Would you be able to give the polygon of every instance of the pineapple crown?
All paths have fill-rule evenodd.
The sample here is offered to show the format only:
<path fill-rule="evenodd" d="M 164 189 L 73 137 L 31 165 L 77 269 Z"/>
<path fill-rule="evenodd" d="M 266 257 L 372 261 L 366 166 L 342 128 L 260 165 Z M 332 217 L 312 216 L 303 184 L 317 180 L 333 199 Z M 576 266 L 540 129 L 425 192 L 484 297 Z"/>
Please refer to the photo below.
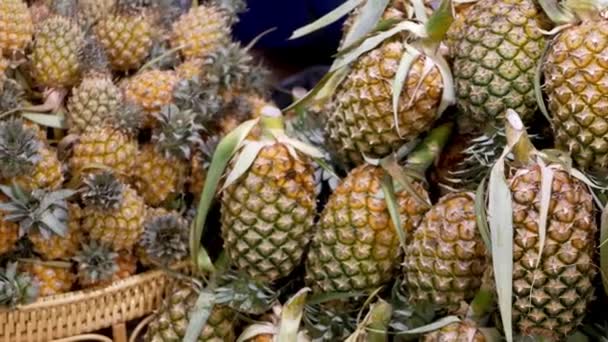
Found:
<path fill-rule="evenodd" d="M 118 110 L 112 116 L 107 119 L 109 125 L 131 136 L 135 136 L 145 120 L 145 114 L 141 106 L 127 100 L 123 100 Z"/>
<path fill-rule="evenodd" d="M 107 56 L 103 47 L 100 43 L 95 35 L 88 33 L 85 38 L 85 42 L 82 53 L 82 58 L 83 70 L 85 70 L 89 73 L 93 73 L 108 74 L 110 69 L 109 66 L 109 61 Z"/>
<path fill-rule="evenodd" d="M 124 185 L 116 178 L 112 172 L 108 171 L 103 171 L 99 173 L 94 173 L 87 175 L 83 182 L 84 186 L 81 191 L 82 193 L 81 197 L 86 206 L 104 210 L 113 210 L 118 208 L 122 200 Z"/>
<path fill-rule="evenodd" d="M 173 93 L 174 99 L 174 103 L 183 111 L 189 110 L 194 113 L 198 124 L 205 126 L 210 126 L 223 107 L 223 99 L 219 94 L 219 90 L 217 86 L 211 85 L 200 81 L 198 77 L 191 79 L 179 81 L 175 88 Z"/>
<path fill-rule="evenodd" d="M 203 127 L 195 122 L 195 116 L 193 112 L 189 110 L 181 110 L 173 103 L 162 108 L 160 112 L 155 115 L 159 123 L 158 129 L 153 132 L 152 140 L 160 151 L 167 157 L 177 157 L 183 159 L 190 159 L 193 145 L 202 143 L 199 132 Z"/>
<path fill-rule="evenodd" d="M 77 0 L 52 0 L 50 8 L 52 13 L 68 18 L 76 18 L 78 13 Z"/>
<path fill-rule="evenodd" d="M 11 120 L 0 122 L 0 175 L 4 178 L 10 178 L 25 174 L 29 174 L 41 158 L 39 151 L 42 146 L 42 142 L 38 139 L 34 130 L 27 128 L 21 119 L 11 119 Z"/>
<path fill-rule="evenodd" d="M 7 78 L 0 87 L 0 113 L 1 113 L 21 107 L 23 98 L 25 94 L 23 88 L 19 83 L 12 79 Z M 2 80 L 1 74 L 0 76 L 0 80 Z"/>
<path fill-rule="evenodd" d="M 11 308 L 21 304 L 27 304 L 32 302 L 38 297 L 38 284 L 29 274 L 18 272 L 17 263 L 13 262 L 7 264 L 6 268 L 0 270 L 0 306 L 5 306 Z"/>
<path fill-rule="evenodd" d="M 238 14 L 245 12 L 247 9 L 247 4 L 245 0 L 211 0 L 210 5 L 223 11 L 228 15 L 229 20 L 229 24 L 232 25 L 238 22 Z"/>
<path fill-rule="evenodd" d="M 30 192 L 25 191 L 15 184 L 11 186 L 0 186 L 0 190 L 9 198 L 9 202 L 0 203 L 0 209 L 5 212 L 4 220 L 19 223 L 20 237 L 33 230 L 39 232 L 43 237 L 47 239 L 54 235 L 65 236 L 68 228 L 68 220 L 69 216 L 67 199 L 76 192 L 72 190 L 62 190 L 52 191 L 40 189 L 36 189 Z"/>
<path fill-rule="evenodd" d="M 189 238 L 189 222 L 174 212 L 162 215 L 153 217 L 145 221 L 145 230 L 139 244 L 153 260 L 160 262 L 163 266 L 169 266 L 187 258 L 189 254 L 188 244 Z"/>
<path fill-rule="evenodd" d="M 194 156 L 196 158 L 200 158 L 202 162 L 204 168 L 208 167 L 210 163 L 214 153 L 220 141 L 220 135 L 214 135 L 209 137 L 204 141 L 201 144 L 197 145 L 198 149 L 196 150 L 201 153 L 195 153 Z"/>
<path fill-rule="evenodd" d="M 226 45 L 221 47 L 215 52 L 205 59 L 205 63 L 206 67 L 203 68 L 205 71 L 202 76 L 211 83 L 218 84 L 220 87 L 228 89 L 242 89 L 249 85 L 248 82 L 261 82 L 255 78 L 248 75 L 252 73 L 254 66 L 254 60 L 248 49 L 242 47 L 240 43 L 236 42 L 231 42 Z M 265 76 L 261 75 L 256 78 L 262 78 Z"/>
<path fill-rule="evenodd" d="M 159 69 L 164 70 L 174 69 L 180 62 L 177 54 L 173 53 L 168 53 L 171 49 L 168 42 L 164 39 L 154 39 L 152 47 L 150 51 L 149 59 L 150 61 L 154 60 L 155 62 L 154 66 Z"/>
<path fill-rule="evenodd" d="M 95 241 L 91 241 L 87 244 L 83 244 L 81 249 L 77 255 L 73 258 L 77 263 L 78 274 L 81 278 L 85 279 L 87 283 L 95 283 L 102 281 L 110 280 L 115 273 L 120 269 L 117 260 L 119 255 L 111 249 L 108 245 Z"/>

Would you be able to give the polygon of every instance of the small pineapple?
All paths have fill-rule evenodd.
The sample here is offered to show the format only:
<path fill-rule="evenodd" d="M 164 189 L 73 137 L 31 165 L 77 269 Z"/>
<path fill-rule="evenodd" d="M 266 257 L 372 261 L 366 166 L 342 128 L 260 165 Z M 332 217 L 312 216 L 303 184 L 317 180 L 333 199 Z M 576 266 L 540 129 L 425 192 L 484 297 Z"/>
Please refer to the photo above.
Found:
<path fill-rule="evenodd" d="M 0 3 L 0 52 L 9 57 L 16 55 L 23 55 L 26 48 L 31 41 L 34 29 L 32 18 L 25 1 L 23 0 L 2 0 Z"/>
<path fill-rule="evenodd" d="M 181 111 L 176 105 L 170 105 L 163 108 L 160 113 L 156 116 L 160 126 L 154 130 L 151 143 L 142 147 L 137 156 L 135 168 L 136 179 L 134 183 L 136 188 L 142 195 L 147 204 L 156 206 L 182 192 L 186 181 L 187 163 L 190 159 L 193 145 L 201 142 L 198 131 L 202 128 L 194 122 L 195 117 L 191 111 Z"/>
<path fill-rule="evenodd" d="M 58 266 L 52 264 L 39 261 L 34 261 L 30 262 L 24 262 L 19 266 L 23 272 L 30 274 L 33 279 L 36 280 L 39 286 L 39 296 L 42 297 L 55 295 L 69 292 L 73 287 L 76 281 L 76 275 L 73 273 L 69 264 Z"/>
<path fill-rule="evenodd" d="M 110 172 L 91 173 L 85 177 L 82 198 L 85 205 L 83 212 L 82 229 L 88 233 L 91 239 L 108 244 L 115 251 L 125 250 L 129 252 L 139 240 L 144 230 L 145 208 L 143 199 L 128 185 L 122 183 Z"/>
<path fill-rule="evenodd" d="M 160 307 L 156 316 L 150 323 L 143 340 L 146 342 L 155 342 L 178 341 L 183 340 L 191 316 L 191 312 L 198 296 L 198 292 L 190 285 L 184 284 L 177 284 L 176 286 L 164 300 Z M 211 312 L 206 324 L 201 331 L 197 341 L 204 342 L 234 342 L 236 338 L 234 332 L 237 319 L 234 311 L 227 307 L 219 306 L 215 306 Z"/>
<path fill-rule="evenodd" d="M 128 253 L 124 252 L 114 252 L 110 246 L 95 241 L 91 241 L 87 244 L 83 244 L 81 250 L 74 258 L 77 264 L 77 271 L 78 281 L 81 286 L 85 288 L 106 286 L 117 280 L 123 279 L 135 274 L 137 261 L 135 257 Z"/>
<path fill-rule="evenodd" d="M 94 29 L 97 36 L 101 44 L 104 48 L 108 56 L 112 69 L 118 71 L 128 71 L 140 67 L 149 54 L 153 43 L 153 28 L 151 18 L 143 11 L 121 3 L 126 1 L 119 1 L 118 10 L 102 18 L 97 24 Z"/>
<path fill-rule="evenodd" d="M 156 125 L 155 119 L 153 114 L 159 112 L 163 106 L 171 104 L 173 99 L 173 94 L 174 88 L 179 80 L 175 72 L 168 70 L 150 70 L 143 72 L 125 80 L 122 86 L 126 100 L 138 105 L 148 114 L 144 124 L 147 127 L 152 127 Z"/>
<path fill-rule="evenodd" d="M 80 80 L 82 69 L 80 57 L 85 43 L 84 38 L 84 34 L 79 26 L 73 19 L 58 15 L 53 15 L 41 23 L 36 30 L 31 58 L 32 70 L 32 75 L 38 85 L 50 88 L 68 88 L 74 85 Z"/>
<path fill-rule="evenodd" d="M 27 273 L 20 272 L 17 263 L 12 262 L 7 264 L 5 268 L 0 269 L 0 306 L 11 308 L 20 305 L 28 304 L 35 301 L 38 296 L 38 282 Z"/>
<path fill-rule="evenodd" d="M 163 209 L 156 209 L 148 208 L 144 225 L 144 232 L 138 244 L 138 256 L 143 265 L 148 266 L 152 266 L 156 264 L 160 264 L 164 266 L 172 266 L 181 261 L 185 260 L 189 255 L 189 249 L 188 245 L 189 237 L 189 224 L 188 220 L 182 217 L 176 212 L 172 211 L 170 212 Z"/>
<path fill-rule="evenodd" d="M 64 180 L 62 172 L 62 167 L 55 150 L 40 139 L 39 132 L 27 125 L 20 119 L 13 119 L 0 122 L 0 176 L 4 182 L 14 182 L 18 184 L 26 190 L 41 189 L 56 189 L 60 187 Z"/>
<path fill-rule="evenodd" d="M 7 202 L 0 204 L 0 209 L 6 213 L 4 219 L 19 224 L 20 236 L 27 235 L 33 246 L 34 251 L 38 253 L 46 260 L 70 257 L 77 250 L 80 237 L 80 213 L 77 205 L 70 206 L 66 200 L 75 193 L 70 190 L 58 190 L 53 192 L 37 189 L 30 192 L 22 190 L 17 184 L 10 187 L 0 185 L 0 190 L 9 198 Z"/>

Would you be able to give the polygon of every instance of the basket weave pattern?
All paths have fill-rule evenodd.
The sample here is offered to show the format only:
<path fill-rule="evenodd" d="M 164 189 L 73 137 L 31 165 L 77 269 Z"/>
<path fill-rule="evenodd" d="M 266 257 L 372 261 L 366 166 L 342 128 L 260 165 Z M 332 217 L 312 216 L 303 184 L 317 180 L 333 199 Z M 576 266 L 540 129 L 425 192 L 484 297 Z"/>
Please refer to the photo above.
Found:
<path fill-rule="evenodd" d="M 29 342 L 46 341 L 91 332 L 144 316 L 154 311 L 160 304 L 171 279 L 165 272 L 156 270 L 133 276 L 123 280 L 117 281 L 105 288 L 71 292 L 64 294 L 42 298 L 34 303 L 11 310 L 0 310 L 0 342 Z"/>

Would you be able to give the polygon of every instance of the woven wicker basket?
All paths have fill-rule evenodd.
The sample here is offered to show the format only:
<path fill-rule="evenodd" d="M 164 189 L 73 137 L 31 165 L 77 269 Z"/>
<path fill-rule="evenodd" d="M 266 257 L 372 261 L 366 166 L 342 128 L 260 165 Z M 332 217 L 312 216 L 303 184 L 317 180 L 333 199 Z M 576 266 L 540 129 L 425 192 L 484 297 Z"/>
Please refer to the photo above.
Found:
<path fill-rule="evenodd" d="M 65 294 L 41 298 L 34 303 L 11 310 L 0 310 L 0 342 L 44 342 L 96 331 L 100 329 L 112 327 L 115 341 L 126 341 L 126 335 L 125 322 L 139 318 L 151 313 L 159 306 L 171 280 L 169 276 L 163 271 L 156 270 L 133 276 L 123 280 L 117 281 L 105 288 L 71 292 Z"/>

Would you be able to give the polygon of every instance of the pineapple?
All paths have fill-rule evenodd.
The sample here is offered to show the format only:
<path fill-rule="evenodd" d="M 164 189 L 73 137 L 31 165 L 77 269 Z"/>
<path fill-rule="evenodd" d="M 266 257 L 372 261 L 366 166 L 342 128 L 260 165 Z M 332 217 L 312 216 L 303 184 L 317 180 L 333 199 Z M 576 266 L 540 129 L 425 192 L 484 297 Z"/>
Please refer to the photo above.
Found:
<path fill-rule="evenodd" d="M 289 275 L 300 262 L 313 228 L 313 221 L 316 215 L 316 200 L 313 165 L 310 158 L 295 151 L 294 147 L 287 143 L 275 140 L 273 134 L 284 134 L 282 114 L 276 107 L 265 107 L 262 122 L 264 134 L 261 140 L 261 148 L 252 162 L 250 167 L 231 184 L 225 184 L 221 196 L 221 228 L 225 251 L 232 263 L 239 271 L 260 282 L 271 282 Z M 240 158 L 250 157 L 240 152 L 239 156 L 232 160 L 232 168 Z"/>
<path fill-rule="evenodd" d="M 19 239 L 19 227 L 16 223 L 9 221 L 5 219 L 6 215 L 5 211 L 0 211 L 0 255 L 8 253 L 14 250 L 16 244 Z M 2 201 L 0 203 L 5 202 L 5 198 L 2 198 Z"/>
<path fill-rule="evenodd" d="M 452 323 L 443 327 L 436 331 L 426 334 L 422 337 L 421 342 L 486 342 L 486 337 L 476 325 L 474 322 L 468 321 L 464 321 L 460 322 Z"/>
<path fill-rule="evenodd" d="M 88 233 L 89 238 L 109 245 L 115 251 L 125 250 L 129 252 L 139 240 L 144 230 L 145 208 L 143 199 L 128 185 L 121 183 L 111 172 L 103 171 L 104 172 L 88 174 L 84 180 L 85 185 L 82 191 L 82 198 L 85 205 L 83 212 L 82 229 Z"/>
<path fill-rule="evenodd" d="M 21 264 L 20 267 L 22 271 L 31 275 L 32 279 L 36 280 L 39 286 L 38 293 L 40 297 L 45 297 L 70 292 L 76 281 L 76 276 L 68 266 L 56 266 L 51 264 L 47 264 L 43 262 L 34 261 L 32 262 L 26 262 Z"/>
<path fill-rule="evenodd" d="M 4 84 L 7 79 L 5 73 L 9 66 L 9 62 L 2 55 L 2 51 L 0 48 L 0 92 L 2 92 L 4 87 Z"/>
<path fill-rule="evenodd" d="M 36 30 L 31 58 L 32 74 L 37 83 L 37 85 L 55 89 L 72 87 L 80 80 L 82 67 L 80 58 L 84 44 L 84 34 L 81 29 L 74 20 L 60 15 L 53 15 L 41 23 Z"/>
<path fill-rule="evenodd" d="M 216 148 L 219 142 L 219 136 L 212 136 L 202 143 L 199 148 L 195 150 L 191 159 L 190 172 L 190 176 L 188 182 L 188 191 L 195 196 L 195 199 L 199 199 L 204 187 L 207 174 L 207 171 Z"/>
<path fill-rule="evenodd" d="M 109 15 L 110 15 L 116 4 L 117 0 L 79 0 L 78 3 L 80 14 L 80 18 L 86 21 L 87 26 L 93 25 L 97 23 L 102 19 Z"/>
<path fill-rule="evenodd" d="M 606 7 L 598 1 L 580 2 L 565 0 L 564 4 L 569 11 L 566 17 L 569 25 L 559 32 L 552 40 L 542 65 L 545 83 L 543 88 L 548 99 L 548 109 L 552 117 L 556 148 L 569 152 L 576 163 L 583 169 L 606 169 L 608 165 L 608 125 L 606 125 L 606 115 L 603 111 L 606 91 L 603 76 L 605 72 L 604 54 L 608 51 L 607 35 L 608 21 L 602 14 Z"/>
<path fill-rule="evenodd" d="M 475 197 L 473 193 L 464 192 L 449 194 L 441 198 L 425 215 L 421 222 L 415 229 L 406 250 L 406 255 L 404 263 L 405 283 L 411 300 L 418 303 L 422 302 L 431 303 L 452 313 L 458 312 L 462 302 L 467 302 L 473 298 L 481 284 L 481 279 L 487 264 L 486 248 L 477 227 L 475 207 Z"/>
<path fill-rule="evenodd" d="M 27 6 L 24 0 L 4 0 L 0 2 L 0 51 L 6 56 L 23 55 L 26 48 L 31 41 L 34 29 L 32 18 Z"/>
<path fill-rule="evenodd" d="M 542 30 L 548 28 L 546 18 L 533 0 L 480 0 L 472 5 L 463 16 L 464 22 L 459 24 L 457 32 L 452 31 L 451 39 L 453 43 L 453 69 L 459 114 L 458 119 L 459 128 L 465 133 L 472 132 L 480 133 L 489 126 L 501 126 L 505 111 L 510 108 L 519 112 L 526 123 L 530 122 L 537 108 L 534 87 L 535 73 L 546 43 Z"/>
<path fill-rule="evenodd" d="M 0 269 L 0 306 L 11 308 L 20 305 L 28 304 L 35 301 L 38 296 L 38 284 L 36 280 L 32 278 L 29 274 L 18 271 L 18 264 L 12 262 L 7 264 L 5 268 Z"/>
<path fill-rule="evenodd" d="M 163 108 L 157 116 L 159 127 L 154 130 L 151 144 L 144 145 L 137 155 L 135 169 L 136 178 L 135 187 L 142 195 L 147 204 L 156 206 L 174 197 L 182 192 L 186 181 L 187 163 L 191 157 L 192 146 L 201 142 L 198 131 L 202 128 L 194 122 L 194 114 L 189 111 L 181 111 L 176 105 L 170 105 Z"/>
<path fill-rule="evenodd" d="M 148 208 L 146 215 L 146 219 L 144 225 L 145 230 L 138 244 L 137 252 L 139 258 L 143 265 L 148 266 L 159 264 L 166 266 L 171 266 L 186 259 L 189 255 L 188 241 L 189 237 L 189 222 L 174 211 L 169 212 L 163 209 L 156 209 Z"/>
<path fill-rule="evenodd" d="M 153 113 L 159 112 L 163 106 L 171 104 L 173 99 L 173 90 L 179 80 L 175 72 L 167 70 L 163 71 L 159 70 L 149 70 L 136 75 L 126 80 L 123 85 L 124 96 L 128 101 L 136 104 L 143 108 L 148 115 L 144 126 L 149 127 L 155 126 L 155 119 Z"/>
<path fill-rule="evenodd" d="M 150 323 L 143 340 L 149 342 L 182 341 L 185 335 L 192 309 L 193 309 L 198 295 L 197 291 L 189 285 L 185 284 L 178 284 L 163 301 L 156 315 Z M 221 306 L 215 306 L 210 315 L 197 340 L 203 342 L 235 342 L 235 331 L 236 316 L 234 312 L 229 308 Z"/>
<path fill-rule="evenodd" d="M 32 129 L 20 119 L 13 119 L 0 122 L 0 176 L 4 182 L 13 182 L 18 184 L 23 188 L 27 190 L 40 189 L 44 188 L 49 189 L 57 189 L 62 185 L 63 181 L 62 167 L 55 150 L 40 139 L 39 133 Z"/>
<path fill-rule="evenodd" d="M 119 10 L 102 18 L 97 24 L 94 29 L 97 36 L 101 44 L 104 48 L 108 56 L 112 69 L 118 71 L 128 71 L 140 67 L 149 55 L 153 42 L 153 29 L 152 22 L 145 12 L 132 7 L 127 4 L 119 4 Z"/>
<path fill-rule="evenodd" d="M 7 202 L 0 204 L 0 208 L 5 212 L 5 220 L 19 223 L 19 236 L 27 235 L 33 246 L 34 251 L 41 255 L 46 260 L 71 257 L 77 249 L 80 238 L 80 213 L 77 205 L 69 205 L 66 200 L 75 193 L 70 190 L 60 190 L 52 192 L 38 189 L 28 192 L 16 185 L 11 187 L 1 186 L 0 190 L 9 198 Z"/>
<path fill-rule="evenodd" d="M 86 288 L 106 286 L 117 280 L 124 279 L 136 273 L 137 259 L 132 255 L 125 252 L 114 252 L 111 247 L 95 241 L 91 241 L 87 244 L 83 244 L 81 250 L 74 258 L 77 264 L 77 272 L 79 286 Z"/>
<path fill-rule="evenodd" d="M 180 64 L 174 69 L 180 79 L 188 80 L 200 76 L 202 69 L 204 65 L 204 60 L 199 58 L 193 58 L 187 60 Z"/>

